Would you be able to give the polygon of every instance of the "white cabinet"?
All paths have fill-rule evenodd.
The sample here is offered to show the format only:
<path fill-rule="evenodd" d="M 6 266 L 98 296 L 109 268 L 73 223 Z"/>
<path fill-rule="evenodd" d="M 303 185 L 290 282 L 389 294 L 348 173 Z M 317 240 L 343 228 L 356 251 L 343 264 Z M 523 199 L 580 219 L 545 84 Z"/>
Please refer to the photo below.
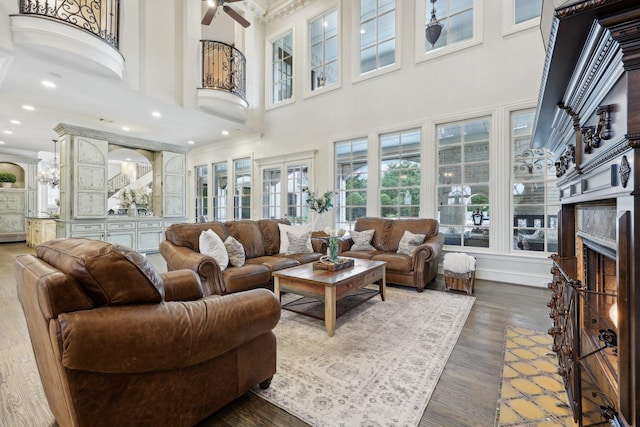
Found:
<path fill-rule="evenodd" d="M 26 223 L 26 242 L 28 246 L 35 247 L 42 243 L 56 238 L 56 224 L 55 220 L 48 218 L 27 218 Z"/>
<path fill-rule="evenodd" d="M 0 189 L 0 242 L 19 241 L 26 240 L 25 230 L 26 194 L 23 189 Z"/>
<path fill-rule="evenodd" d="M 70 224 L 70 232 L 65 234 L 71 237 L 80 237 L 97 240 L 105 240 L 105 222 L 103 221 L 99 222 L 95 221 L 89 222 L 78 222 Z"/>
<path fill-rule="evenodd" d="M 136 247 L 135 243 L 136 237 L 136 221 L 122 221 L 118 220 L 116 221 L 107 221 L 107 241 L 132 248 Z"/>

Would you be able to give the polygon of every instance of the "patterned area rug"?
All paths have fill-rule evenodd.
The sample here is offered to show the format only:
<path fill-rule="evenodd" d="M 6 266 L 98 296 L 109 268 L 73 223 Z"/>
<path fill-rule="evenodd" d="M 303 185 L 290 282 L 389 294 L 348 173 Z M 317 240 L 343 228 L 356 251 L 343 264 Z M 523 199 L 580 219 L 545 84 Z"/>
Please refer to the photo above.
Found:
<path fill-rule="evenodd" d="M 507 328 L 505 341 L 504 360 L 500 397 L 496 414 L 496 426 L 503 427 L 541 427 L 576 426 L 569 408 L 566 394 L 561 377 L 557 373 L 557 359 L 551 349 L 552 345 L 552 337 L 546 333 L 534 331 L 522 328 Z"/>
<path fill-rule="evenodd" d="M 275 331 L 278 341 L 278 370 L 269 389 L 265 390 L 254 389 L 254 393 L 314 426 L 396 425 L 417 426 L 474 302 L 475 297 L 428 290 L 418 294 L 415 290 L 388 287 L 386 301 L 381 301 L 379 295 L 365 302 L 337 319 L 335 335 L 328 338 L 323 321 L 283 310 L 281 320 Z"/>

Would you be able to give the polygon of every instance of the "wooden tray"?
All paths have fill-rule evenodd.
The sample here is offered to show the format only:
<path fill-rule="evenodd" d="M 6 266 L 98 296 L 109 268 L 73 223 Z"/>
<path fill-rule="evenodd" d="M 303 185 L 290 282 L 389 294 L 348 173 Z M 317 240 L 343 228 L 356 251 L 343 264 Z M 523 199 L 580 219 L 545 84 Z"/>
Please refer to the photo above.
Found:
<path fill-rule="evenodd" d="M 339 262 L 335 264 L 334 263 L 330 263 L 318 261 L 313 263 L 313 270 L 318 270 L 337 271 L 352 267 L 353 267 L 355 263 L 353 259 L 347 258 L 338 258 Z"/>

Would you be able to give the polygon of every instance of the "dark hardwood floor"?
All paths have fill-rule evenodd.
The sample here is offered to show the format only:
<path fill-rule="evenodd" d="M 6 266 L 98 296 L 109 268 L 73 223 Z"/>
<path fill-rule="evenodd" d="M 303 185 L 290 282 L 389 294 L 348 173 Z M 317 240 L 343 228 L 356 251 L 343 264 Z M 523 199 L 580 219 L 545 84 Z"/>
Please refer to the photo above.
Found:
<path fill-rule="evenodd" d="M 420 426 L 493 426 L 498 398 L 502 363 L 505 327 L 518 326 L 545 332 L 551 325 L 546 304 L 550 297 L 550 290 L 480 280 L 476 280 L 475 291 L 476 300 L 463 330 L 420 422 Z M 0 246 L 0 326 L 14 329 L 0 334 L 11 338 L 5 343 L 0 343 L 0 376 L 20 376 L 24 364 L 15 365 L 6 360 L 22 352 L 32 359 L 30 344 L 15 292 L 15 281 L 13 274 L 12 260 L 15 255 L 33 251 L 22 243 L 5 243 Z M 303 426 L 307 425 L 284 411 L 250 393 L 246 394 L 203 421 L 199 426 Z M 51 426 L 56 425 L 44 402 L 34 400 L 36 396 L 43 397 L 42 392 L 33 392 L 33 384 L 22 390 L 3 390 L 3 387 L 22 387 L 18 382 L 0 382 L 0 395 L 19 395 L 20 399 L 5 399 L 0 397 L 0 425 Z M 149 259 L 161 271 L 167 270 L 160 254 L 150 254 Z M 428 288 L 444 292 L 444 282 L 441 276 Z M 26 365 L 35 370 L 35 363 Z M 416 292 L 412 288 L 406 292 Z"/>

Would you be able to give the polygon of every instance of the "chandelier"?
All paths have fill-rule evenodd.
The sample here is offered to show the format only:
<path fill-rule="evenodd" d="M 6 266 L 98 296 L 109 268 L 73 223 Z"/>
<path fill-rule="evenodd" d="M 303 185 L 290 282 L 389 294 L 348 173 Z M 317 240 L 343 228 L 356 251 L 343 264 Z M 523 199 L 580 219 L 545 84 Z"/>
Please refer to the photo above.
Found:
<path fill-rule="evenodd" d="M 425 29 L 426 37 L 427 40 L 433 47 L 440 37 L 443 26 L 436 17 L 435 4 L 437 0 L 431 0 L 432 5 L 432 9 L 431 18 Z"/>
<path fill-rule="evenodd" d="M 52 162 L 44 162 L 41 169 L 39 169 L 37 179 L 41 184 L 49 185 L 54 188 L 59 186 L 60 180 L 60 168 L 57 159 L 57 140 L 53 140 L 54 146 L 54 158 Z"/>

